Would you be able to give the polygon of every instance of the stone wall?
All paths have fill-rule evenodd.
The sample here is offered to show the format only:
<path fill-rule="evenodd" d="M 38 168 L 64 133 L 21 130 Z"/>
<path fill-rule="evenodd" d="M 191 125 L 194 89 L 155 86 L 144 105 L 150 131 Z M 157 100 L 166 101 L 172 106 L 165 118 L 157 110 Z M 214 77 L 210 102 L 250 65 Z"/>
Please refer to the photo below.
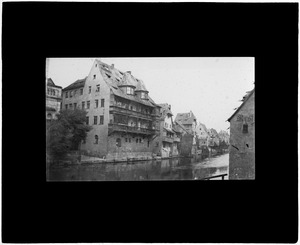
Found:
<path fill-rule="evenodd" d="M 255 98 L 253 93 L 243 106 L 237 113 L 230 121 L 230 129 L 229 168 L 229 179 L 255 179 L 255 131 L 254 108 L 254 102 Z M 245 127 L 242 125 L 247 125 L 248 130 L 246 134 Z"/>

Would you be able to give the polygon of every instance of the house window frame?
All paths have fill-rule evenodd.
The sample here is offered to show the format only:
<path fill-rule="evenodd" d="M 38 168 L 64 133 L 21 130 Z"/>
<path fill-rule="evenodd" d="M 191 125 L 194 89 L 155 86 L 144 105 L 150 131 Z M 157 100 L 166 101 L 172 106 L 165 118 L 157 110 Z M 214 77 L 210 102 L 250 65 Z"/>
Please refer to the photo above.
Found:
<path fill-rule="evenodd" d="M 102 125 L 104 124 L 104 115 L 100 115 L 99 117 L 100 117 L 99 121 L 100 119 L 99 124 Z"/>
<path fill-rule="evenodd" d="M 98 135 L 95 135 L 95 140 L 94 144 L 98 144 L 99 143 L 99 139 Z"/>
<path fill-rule="evenodd" d="M 96 116 L 94 116 L 94 125 L 97 125 L 97 121 L 98 117 Z"/>
<path fill-rule="evenodd" d="M 122 143 L 121 145 L 121 138 L 117 138 L 116 141 L 116 145 L 117 147 L 121 147 Z"/>

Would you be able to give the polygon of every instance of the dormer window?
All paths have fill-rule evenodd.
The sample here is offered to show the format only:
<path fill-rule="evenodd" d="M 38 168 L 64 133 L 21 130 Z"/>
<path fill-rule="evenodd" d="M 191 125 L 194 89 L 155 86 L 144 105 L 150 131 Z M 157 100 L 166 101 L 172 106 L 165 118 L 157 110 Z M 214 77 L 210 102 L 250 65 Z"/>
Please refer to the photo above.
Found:
<path fill-rule="evenodd" d="M 141 99 L 146 99 L 146 93 L 145 92 L 141 92 Z"/>
<path fill-rule="evenodd" d="M 96 79 L 96 75 L 93 75 L 93 79 Z"/>
<path fill-rule="evenodd" d="M 127 87 L 126 90 L 127 94 L 132 95 L 134 94 L 134 89 L 131 87 Z"/>

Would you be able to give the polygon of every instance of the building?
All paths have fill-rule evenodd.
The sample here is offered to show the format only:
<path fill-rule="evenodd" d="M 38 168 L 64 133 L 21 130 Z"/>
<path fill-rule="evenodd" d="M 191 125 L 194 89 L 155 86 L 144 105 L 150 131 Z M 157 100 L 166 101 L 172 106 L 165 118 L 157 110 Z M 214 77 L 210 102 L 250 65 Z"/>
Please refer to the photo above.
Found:
<path fill-rule="evenodd" d="M 198 146 L 201 147 L 203 145 L 204 145 L 208 146 L 209 140 L 210 137 L 209 132 L 205 125 L 199 122 L 196 127 L 196 133 L 198 142 Z"/>
<path fill-rule="evenodd" d="M 253 89 L 246 94 L 243 98 L 243 103 L 237 109 L 235 112 L 228 120 L 230 123 L 230 137 L 229 160 L 229 179 L 255 179 L 255 119 L 254 115 L 255 110 L 254 106 L 255 102 L 255 90 Z"/>
<path fill-rule="evenodd" d="M 104 63 L 99 60 L 95 60 L 89 74 L 86 78 L 78 80 L 67 87 L 63 89 L 63 109 L 69 109 L 80 108 L 87 111 L 86 123 L 92 125 L 92 129 L 88 134 L 86 139 L 81 145 L 81 150 L 84 155 L 93 156 L 109 159 L 122 159 L 142 157 L 152 157 L 153 148 L 155 148 L 153 140 L 159 133 L 159 125 L 158 121 L 159 115 L 159 107 L 151 98 L 142 80 L 135 78 L 130 71 L 122 72 L 115 68 L 113 64 L 109 65 Z"/>
<path fill-rule="evenodd" d="M 218 134 L 220 141 L 220 142 L 224 142 L 226 145 L 229 145 L 230 136 L 227 131 L 223 130 L 220 130 L 220 132 Z"/>
<path fill-rule="evenodd" d="M 155 140 L 155 144 L 160 146 L 156 151 L 155 153 L 160 156 L 163 157 L 171 157 L 178 156 L 179 154 L 178 149 L 178 145 L 180 141 L 180 132 L 175 130 L 174 128 L 173 115 L 171 111 L 171 106 L 166 103 L 164 104 L 158 104 L 160 107 L 160 132 L 159 136 Z"/>
<path fill-rule="evenodd" d="M 190 112 L 186 113 L 179 113 L 176 115 L 175 122 L 182 127 L 187 131 L 187 134 L 183 134 L 182 138 L 181 139 L 181 144 L 180 151 L 182 155 L 193 155 L 197 153 L 196 136 L 196 127 L 197 125 L 196 118 L 192 112 L 191 110 Z"/>
<path fill-rule="evenodd" d="M 48 78 L 46 82 L 46 119 L 49 120 L 54 119 L 56 118 L 56 114 L 60 111 L 61 107 L 62 97 L 62 87 L 55 85 L 52 79 L 50 78 Z"/>
<path fill-rule="evenodd" d="M 216 130 L 212 128 L 208 130 L 210 138 L 209 137 L 209 141 L 208 145 L 211 146 L 219 146 L 220 142 L 220 139 L 218 134 Z"/>

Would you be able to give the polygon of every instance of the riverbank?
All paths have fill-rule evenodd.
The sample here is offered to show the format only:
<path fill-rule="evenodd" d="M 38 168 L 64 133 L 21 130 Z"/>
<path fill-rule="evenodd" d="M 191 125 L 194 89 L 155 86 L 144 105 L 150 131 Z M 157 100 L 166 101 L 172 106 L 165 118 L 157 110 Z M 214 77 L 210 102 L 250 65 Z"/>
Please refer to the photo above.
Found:
<path fill-rule="evenodd" d="M 92 164 L 81 164 L 73 165 L 55 166 L 49 169 L 49 172 L 47 180 L 52 181 L 119 181 L 150 180 L 198 180 L 222 174 L 228 174 L 228 154 L 224 154 L 219 156 L 208 158 L 203 160 L 187 157 L 177 157 L 167 159 L 143 161 L 111 163 L 101 164 L 96 163 Z M 221 177 L 213 179 L 214 180 L 222 179 Z"/>

